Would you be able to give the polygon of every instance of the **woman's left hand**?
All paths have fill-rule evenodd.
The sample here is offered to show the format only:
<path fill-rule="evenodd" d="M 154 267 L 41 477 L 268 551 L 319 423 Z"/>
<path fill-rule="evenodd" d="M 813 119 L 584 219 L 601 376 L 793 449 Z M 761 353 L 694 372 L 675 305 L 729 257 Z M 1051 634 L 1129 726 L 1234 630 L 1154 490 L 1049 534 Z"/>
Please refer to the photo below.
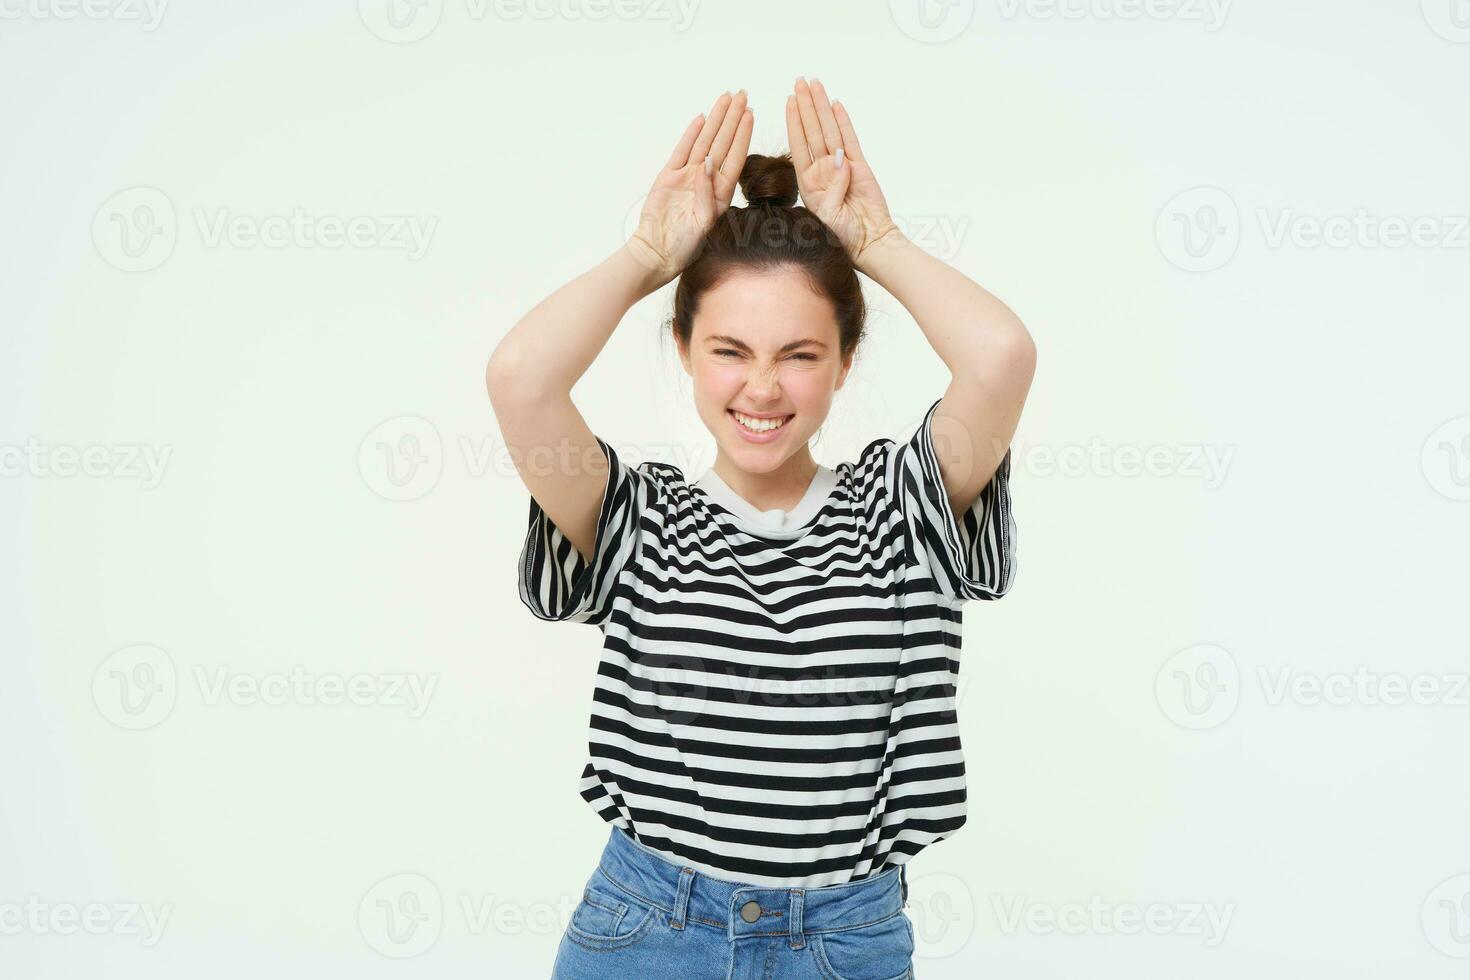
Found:
<path fill-rule="evenodd" d="M 841 103 L 831 104 L 820 81 L 814 78 L 809 85 L 800 77 L 786 105 L 788 139 L 802 202 L 835 233 L 856 265 L 870 255 L 869 248 L 887 236 L 899 234 L 875 177 L 862 152 L 850 119 Z"/>

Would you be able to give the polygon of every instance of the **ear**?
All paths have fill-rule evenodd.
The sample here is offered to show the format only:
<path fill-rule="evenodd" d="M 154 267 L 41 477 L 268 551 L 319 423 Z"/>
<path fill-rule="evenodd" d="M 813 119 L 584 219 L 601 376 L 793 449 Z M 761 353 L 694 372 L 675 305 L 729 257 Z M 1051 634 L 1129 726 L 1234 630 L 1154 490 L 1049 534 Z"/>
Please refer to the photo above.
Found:
<path fill-rule="evenodd" d="M 686 373 L 692 377 L 692 365 L 690 359 L 690 353 L 688 348 L 681 339 L 677 331 L 671 330 L 673 334 L 677 352 L 682 366 Z"/>
<path fill-rule="evenodd" d="M 853 359 L 850 354 L 842 363 L 842 366 L 833 390 L 840 390 L 845 382 L 852 365 Z"/>

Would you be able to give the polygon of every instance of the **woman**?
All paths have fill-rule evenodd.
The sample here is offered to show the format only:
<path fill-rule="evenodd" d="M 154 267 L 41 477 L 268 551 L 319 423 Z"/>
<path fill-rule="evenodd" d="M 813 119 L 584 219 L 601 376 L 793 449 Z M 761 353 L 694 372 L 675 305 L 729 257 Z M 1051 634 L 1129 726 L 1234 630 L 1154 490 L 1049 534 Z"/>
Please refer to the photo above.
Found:
<path fill-rule="evenodd" d="M 744 91 L 723 95 L 686 129 L 648 195 L 637 230 L 619 251 L 539 304 L 499 343 L 486 375 L 500 429 L 532 498 L 519 576 L 521 600 L 541 619 L 597 624 L 604 637 L 581 794 L 611 826 L 604 851 L 562 938 L 555 978 L 814 978 L 880 980 L 912 976 L 913 930 L 905 913 L 904 862 L 964 823 L 967 793 L 954 706 L 963 602 L 1004 596 L 1016 570 L 1008 451 L 1034 371 L 1035 348 L 1025 328 L 1000 300 L 907 240 L 894 224 L 845 108 L 799 78 L 786 107 L 790 157 L 747 156 L 753 122 Z M 699 414 L 719 447 L 712 469 L 692 484 L 671 464 L 628 465 L 588 427 L 569 394 L 631 304 L 678 277 L 672 328 Z M 824 467 L 808 450 L 851 366 L 866 316 L 858 270 L 902 301 L 952 375 L 909 440 L 874 439 L 854 461 Z M 748 206 L 729 207 L 738 181 Z"/>

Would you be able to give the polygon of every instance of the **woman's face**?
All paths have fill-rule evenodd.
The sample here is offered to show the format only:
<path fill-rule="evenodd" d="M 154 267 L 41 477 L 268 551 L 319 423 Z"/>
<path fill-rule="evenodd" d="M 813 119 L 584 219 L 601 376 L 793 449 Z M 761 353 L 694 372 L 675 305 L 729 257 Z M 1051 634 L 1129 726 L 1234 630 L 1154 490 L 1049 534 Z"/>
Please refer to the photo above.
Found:
<path fill-rule="evenodd" d="M 849 365 L 840 362 L 838 323 L 830 300 L 812 290 L 805 273 L 794 269 L 737 272 L 703 295 L 692 327 L 690 347 L 679 352 L 693 383 L 697 411 L 727 457 L 743 471 L 769 473 L 806 446 L 828 414 L 834 393 L 843 385 Z"/>

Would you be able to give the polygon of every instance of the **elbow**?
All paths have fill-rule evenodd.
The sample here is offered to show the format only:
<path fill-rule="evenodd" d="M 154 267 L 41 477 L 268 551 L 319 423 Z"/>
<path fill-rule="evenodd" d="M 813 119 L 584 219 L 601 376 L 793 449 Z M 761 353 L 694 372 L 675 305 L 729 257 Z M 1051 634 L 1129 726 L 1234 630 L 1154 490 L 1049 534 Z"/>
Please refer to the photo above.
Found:
<path fill-rule="evenodd" d="M 526 386 L 526 371 L 520 358 L 513 349 L 501 343 L 491 354 L 490 358 L 485 365 L 485 391 L 490 397 L 491 403 L 505 403 L 517 395 L 515 393 Z"/>
<path fill-rule="evenodd" d="M 1011 345 L 1011 349 L 1007 356 L 1014 369 L 1025 374 L 1029 378 L 1034 376 L 1037 362 L 1037 346 L 1030 333 L 1021 327 L 1016 338 Z"/>
<path fill-rule="evenodd" d="M 993 352 L 994 364 L 1010 376 L 1029 380 L 1034 376 L 1037 360 L 1037 348 L 1034 340 L 1026 329 L 1018 324 L 1016 329 L 1008 333 L 1004 339 L 998 342 Z"/>
<path fill-rule="evenodd" d="M 954 378 L 989 391 L 1005 388 L 1028 389 L 1035 374 L 1037 359 L 1036 345 L 1025 329 L 1020 327 L 1001 336 L 989 338 L 982 348 L 970 356 L 961 370 L 950 369 Z"/>
<path fill-rule="evenodd" d="M 524 374 L 518 367 L 515 355 L 501 346 L 493 352 L 485 367 L 485 382 L 488 395 L 493 405 L 503 405 L 509 401 L 517 389 Z"/>

